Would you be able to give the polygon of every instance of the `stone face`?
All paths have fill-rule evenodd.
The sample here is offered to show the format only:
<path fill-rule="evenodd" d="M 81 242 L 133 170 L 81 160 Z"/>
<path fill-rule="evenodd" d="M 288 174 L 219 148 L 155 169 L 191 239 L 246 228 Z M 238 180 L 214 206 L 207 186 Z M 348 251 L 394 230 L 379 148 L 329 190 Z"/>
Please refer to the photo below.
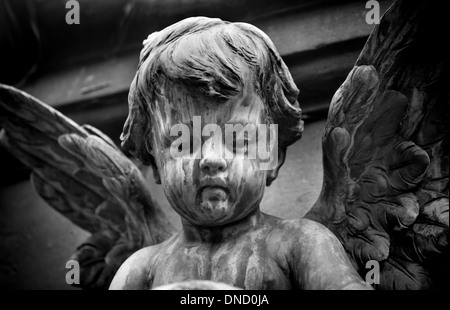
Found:
<path fill-rule="evenodd" d="M 295 218 L 302 218 L 315 203 L 320 193 L 323 175 L 322 161 L 321 142 L 322 133 L 325 126 L 325 120 L 318 120 L 314 121 L 305 121 L 305 127 L 302 139 L 290 146 L 286 156 L 286 160 L 276 180 L 270 186 L 265 188 L 265 193 L 260 205 L 261 211 L 284 219 Z M 178 214 L 170 207 L 161 185 L 156 184 L 151 172 L 146 173 L 146 179 L 153 196 L 161 205 L 170 220 L 177 228 L 181 228 L 181 223 Z"/>

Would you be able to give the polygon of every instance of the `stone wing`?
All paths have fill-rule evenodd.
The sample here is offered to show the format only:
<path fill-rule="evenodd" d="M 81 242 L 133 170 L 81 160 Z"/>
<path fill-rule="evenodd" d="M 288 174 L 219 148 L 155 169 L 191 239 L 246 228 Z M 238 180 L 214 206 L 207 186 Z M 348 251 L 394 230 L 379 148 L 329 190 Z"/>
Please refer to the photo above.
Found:
<path fill-rule="evenodd" d="M 0 141 L 9 151 L 32 170 L 31 179 L 38 194 L 51 206 L 80 227 L 92 233 L 91 237 L 78 248 L 72 258 L 79 261 L 81 269 L 81 288 L 107 288 L 115 273 L 126 258 L 134 252 L 143 247 L 161 242 L 171 235 L 172 227 L 157 203 L 153 201 L 141 171 L 132 161 L 123 154 L 107 136 L 91 126 L 80 126 L 57 111 L 29 95 L 12 87 L 0 84 L 0 124 L 2 128 Z"/>
<path fill-rule="evenodd" d="M 419 1 L 398 1 L 388 10 L 370 36 L 355 65 L 346 80 L 333 97 L 323 138 L 324 183 L 319 199 L 307 216 L 328 226 L 341 240 L 349 255 L 359 267 L 362 275 L 366 272 L 365 265 L 370 259 L 380 262 L 381 272 L 379 289 L 418 289 L 438 287 L 446 284 L 448 276 L 448 239 L 449 217 L 448 186 L 449 164 L 448 148 L 449 130 L 449 49 L 441 32 L 446 32 L 445 18 L 433 4 Z"/>

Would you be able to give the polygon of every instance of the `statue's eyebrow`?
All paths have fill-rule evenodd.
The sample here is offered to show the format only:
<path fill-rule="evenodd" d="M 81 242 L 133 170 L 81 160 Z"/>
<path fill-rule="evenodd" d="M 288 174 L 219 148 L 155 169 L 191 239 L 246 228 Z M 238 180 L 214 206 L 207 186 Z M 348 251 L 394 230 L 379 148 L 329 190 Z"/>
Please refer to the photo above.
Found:
<path fill-rule="evenodd" d="M 249 121 L 238 118 L 232 118 L 225 122 L 222 123 L 227 124 L 232 124 L 230 125 L 240 124 L 244 126 L 249 123 L 247 122 Z"/>
<path fill-rule="evenodd" d="M 171 142 L 178 137 L 181 133 L 181 130 L 178 134 L 178 135 L 171 136 L 170 133 L 171 127 L 166 127 L 166 126 L 161 130 L 161 134 L 163 137 L 165 141 L 166 139 Z M 193 125 L 192 120 L 188 122 L 183 122 L 179 121 L 175 123 L 172 124 L 172 126 L 179 124 L 182 124 L 188 127 L 191 135 L 192 135 Z"/>
<path fill-rule="evenodd" d="M 237 120 L 236 121 L 232 121 L 226 122 L 225 123 L 221 125 L 222 130 L 225 132 L 226 125 L 232 125 L 232 127 L 233 129 L 235 125 L 241 125 L 243 129 L 244 128 L 249 124 L 247 121 L 243 121 Z"/>

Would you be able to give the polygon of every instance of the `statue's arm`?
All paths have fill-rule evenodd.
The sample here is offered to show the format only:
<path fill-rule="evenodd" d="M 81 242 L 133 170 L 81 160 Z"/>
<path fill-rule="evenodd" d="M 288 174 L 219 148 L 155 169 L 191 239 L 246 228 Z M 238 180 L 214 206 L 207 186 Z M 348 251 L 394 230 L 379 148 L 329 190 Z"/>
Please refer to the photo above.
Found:
<path fill-rule="evenodd" d="M 336 290 L 354 289 L 369 290 L 373 288 L 365 282 L 364 282 L 352 265 L 347 256 L 341 244 L 335 235 L 322 224 L 306 219 L 291 223 L 289 228 L 291 239 L 291 251 L 293 255 L 289 255 L 288 262 L 296 280 L 297 280 L 300 288 L 308 290 L 337 289 Z"/>

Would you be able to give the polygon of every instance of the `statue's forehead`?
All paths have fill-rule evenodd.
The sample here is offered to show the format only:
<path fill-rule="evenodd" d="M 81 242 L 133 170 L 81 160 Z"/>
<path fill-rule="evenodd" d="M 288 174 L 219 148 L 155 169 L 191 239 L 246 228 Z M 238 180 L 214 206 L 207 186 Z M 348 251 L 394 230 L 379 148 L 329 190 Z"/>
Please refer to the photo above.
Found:
<path fill-rule="evenodd" d="M 200 116 L 203 124 L 214 123 L 220 126 L 226 123 L 259 123 L 264 109 L 263 102 L 261 98 L 252 87 L 244 87 L 244 89 L 237 95 L 227 100 L 221 100 L 216 98 L 206 97 L 199 94 L 193 93 L 183 88 L 173 89 L 170 94 L 162 99 L 159 103 L 158 113 L 161 118 L 159 123 L 163 122 L 166 129 L 175 124 L 180 123 L 188 125 L 192 122 L 194 116 Z"/>

